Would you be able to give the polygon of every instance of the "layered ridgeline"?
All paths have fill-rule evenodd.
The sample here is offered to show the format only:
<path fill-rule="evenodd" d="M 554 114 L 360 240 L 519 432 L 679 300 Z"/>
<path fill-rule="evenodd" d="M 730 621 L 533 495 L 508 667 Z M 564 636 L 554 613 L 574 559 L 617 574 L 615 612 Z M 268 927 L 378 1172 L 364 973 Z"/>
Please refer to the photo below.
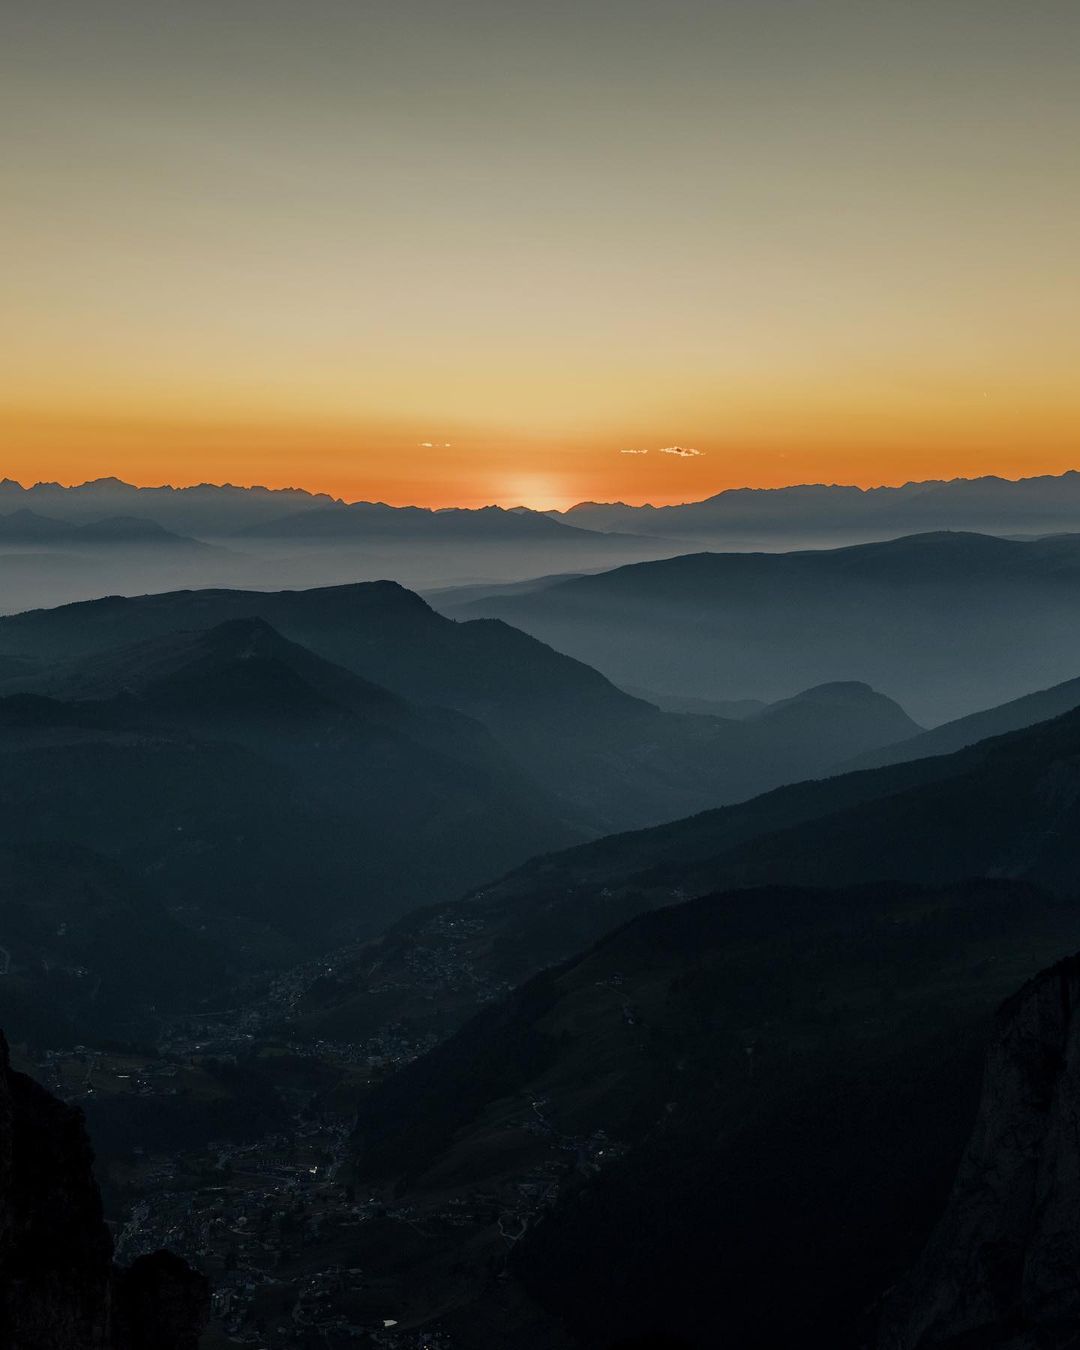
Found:
<path fill-rule="evenodd" d="M 1074 1342 L 1080 1307 L 1076 1273 L 1080 1255 L 1080 1142 L 1077 1137 L 1080 958 L 1072 957 L 1043 972 L 1004 1004 L 997 1017 L 986 1063 L 978 1114 L 945 1211 L 919 1261 L 888 1297 L 878 1343 L 881 1350 L 1033 1350 Z"/>
<path fill-rule="evenodd" d="M 106 517 L 92 522 L 76 523 L 45 516 L 27 509 L 21 509 L 0 517 L 0 546 L 43 544 L 77 549 L 113 545 L 137 544 L 163 548 L 184 548 L 204 552 L 212 551 L 209 546 L 169 530 L 151 520 L 134 517 Z"/>
<path fill-rule="evenodd" d="M 1080 907 L 1022 882 L 978 881 L 937 888 L 885 883 L 838 890 L 779 887 L 715 894 L 643 915 L 563 965 L 544 972 L 478 1014 L 448 1041 L 386 1082 L 361 1103 L 355 1146 L 359 1180 L 392 1196 L 393 1211 L 363 1253 L 374 1274 L 408 1269 L 406 1319 L 432 1320 L 468 1350 L 504 1345 L 606 1347 L 643 1335 L 670 1336 L 674 1345 L 769 1350 L 789 1343 L 838 1350 L 865 1344 L 881 1294 L 912 1264 L 945 1200 L 975 1107 L 985 1038 L 997 1001 L 1080 935 Z"/>
<path fill-rule="evenodd" d="M 982 740 L 1033 725 L 1038 722 L 1051 719 L 1080 706 L 1080 678 L 1076 678 L 946 723 L 878 750 L 867 752 L 843 767 L 847 769 L 870 768 L 951 753 Z"/>
<path fill-rule="evenodd" d="M 1059 718 L 943 756 L 784 787 L 750 801 L 647 830 L 615 836 L 534 861 L 453 906 L 437 906 L 408 917 L 382 937 L 377 948 L 338 966 L 335 976 L 308 991 L 302 1025 L 312 1034 L 343 1034 L 376 1018 L 410 1015 L 444 1030 L 476 1008 L 478 1002 L 571 955 L 638 913 L 723 889 L 776 884 L 832 886 L 884 880 L 947 885 L 977 876 L 1023 879 L 1066 897 L 1074 894 L 1080 855 L 1080 709 Z"/>
<path fill-rule="evenodd" d="M 54 1098 L 30 1078 L 11 1069 L 6 1042 L 0 1033 L 0 1345 L 37 1350 L 195 1350 L 209 1315 L 209 1291 L 204 1278 L 166 1251 L 138 1258 L 129 1268 L 117 1268 L 112 1261 L 112 1239 L 102 1217 L 101 1199 L 93 1176 L 91 1151 L 80 1112 Z"/>
<path fill-rule="evenodd" d="M 576 837 L 556 802 L 526 778 L 481 725 L 454 710 L 422 708 L 291 643 L 258 619 L 239 619 L 205 630 L 150 639 L 84 660 L 52 665 L 29 692 L 0 698 L 0 844 L 83 845 L 122 863 L 151 897 L 226 952 L 255 961 L 327 946 L 337 938 L 375 929 L 416 904 L 438 895 L 448 898 L 536 852 Z"/>
<path fill-rule="evenodd" d="M 1080 526 L 1080 474 L 1071 472 L 1012 481 L 993 476 L 866 489 L 837 485 L 813 484 L 773 489 L 732 489 L 698 502 L 666 507 L 633 507 L 620 503 L 581 503 L 567 511 L 546 513 L 551 519 L 581 531 L 619 532 L 714 542 L 719 537 L 775 538 L 777 547 L 789 546 L 792 539 L 856 534 L 867 539 L 934 529 L 970 529 L 1001 533 L 1066 531 Z M 340 517 L 351 506 L 357 513 L 396 510 L 379 503 L 346 503 L 329 495 L 289 489 L 204 484 L 182 488 L 168 486 L 139 488 L 115 478 L 103 478 L 68 488 L 52 482 L 25 487 L 11 480 L 0 481 L 0 514 L 26 508 L 70 521 L 122 514 L 152 519 L 168 528 L 199 536 L 233 534 L 244 530 L 289 531 L 302 516 Z M 339 528 L 319 524 L 313 530 Z"/>
<path fill-rule="evenodd" d="M 7 679 L 0 668 L 0 689 L 33 691 L 69 699 L 97 698 L 125 687 L 126 666 L 154 660 L 151 650 L 109 655 L 115 648 L 236 621 L 260 620 L 294 643 L 415 703 L 447 708 L 483 723 L 520 770 L 558 801 L 568 826 L 597 833 L 668 819 L 825 771 L 851 756 L 907 738 L 919 730 L 899 706 L 862 684 L 847 682 L 810 690 L 751 719 L 669 714 L 616 688 L 598 672 L 499 621 L 452 622 L 401 586 L 386 582 L 294 592 L 200 591 L 97 601 L 0 619 L 0 660 L 9 663 Z M 536 850 L 561 842 L 553 835 L 535 841 Z M 473 880 L 485 875 L 480 859 Z M 103 682 L 97 667 L 111 672 Z"/>
<path fill-rule="evenodd" d="M 703 502 L 663 508 L 584 504 L 564 513 L 497 507 L 432 509 L 362 501 L 349 503 L 325 494 L 220 485 L 137 487 L 109 477 L 68 488 L 51 482 L 25 488 L 10 480 L 0 481 L 0 595 L 6 612 L 109 594 L 192 586 L 313 586 L 390 576 L 417 588 L 528 580 L 544 574 L 591 571 L 646 559 L 666 558 L 700 548 L 785 550 L 893 538 L 916 531 L 958 529 L 1003 534 L 1042 534 L 1080 529 L 1080 475 L 1015 481 L 988 478 L 867 490 L 821 485 L 725 492 Z M 128 534 L 138 522 L 204 543 L 168 546 L 166 538 L 96 540 L 92 531 L 121 519 Z M 790 695 L 796 688 L 856 676 L 848 670 L 835 675 L 812 675 L 768 696 Z M 696 695 L 702 691 L 659 684 L 661 692 Z M 65 524 L 85 532 L 64 538 Z"/>
<path fill-rule="evenodd" d="M 780 699 L 808 686 L 840 680 L 861 680 L 897 699 L 923 724 L 941 722 L 1073 677 L 1080 668 L 1080 630 L 1074 622 L 1080 600 L 1080 535 L 1023 542 L 959 533 L 919 535 L 879 544 L 796 553 L 700 553 L 562 580 L 522 593 L 493 593 L 460 602 L 436 601 L 453 618 L 499 617 L 602 671 L 618 684 L 707 699 Z"/>
<path fill-rule="evenodd" d="M 361 1107 L 356 1145 L 360 1178 L 391 1193 L 402 1217 L 379 1232 L 383 1262 L 408 1260 L 411 1284 L 425 1293 L 410 1314 L 433 1319 L 472 1350 L 497 1345 L 510 1325 L 516 1345 L 604 1347 L 645 1333 L 692 1345 L 860 1347 L 873 1335 L 882 1296 L 914 1263 L 943 1207 L 976 1107 L 985 1041 L 999 1000 L 1074 943 L 1080 924 L 1075 878 L 1080 857 L 1080 712 L 943 757 L 786 789 L 744 805 L 540 860 L 460 906 L 417 916 L 361 955 L 367 973 L 350 989 L 346 970 L 310 992 L 309 1024 L 324 1029 L 377 1001 L 395 1019 L 439 1007 L 444 1027 L 485 1003 L 448 1041 L 379 1088 Z M 1013 1272 L 999 1228 L 1027 1232 L 1025 1179 L 1012 1183 L 1009 1163 L 987 1242 Z M 1069 1100 L 1013 1078 L 1006 1085 L 1031 1116 L 1063 1118 Z M 1022 1031 L 1035 1073 L 1060 1076 L 1059 1060 Z M 1023 1120 L 996 1123 L 1034 1169 Z M 989 1247 L 974 1237 L 955 1259 L 981 1271 Z M 971 1225 L 952 1222 L 936 1250 L 955 1252 Z M 993 1161 L 980 1157 L 971 1184 L 981 1197 Z M 941 1312 L 931 1277 L 918 1318 Z M 399 976 L 419 971 L 410 1005 Z M 566 960 L 509 989 L 526 974 L 563 956 Z M 457 1203 L 471 1221 L 442 1224 Z M 964 1272 L 951 1283 L 962 1314 Z M 507 1261 L 511 1280 L 490 1281 Z M 997 1267 L 979 1277 L 996 1288 Z"/>
<path fill-rule="evenodd" d="M 945 481 L 912 482 L 899 487 L 858 488 L 849 486 L 814 484 L 772 489 L 731 489 L 700 502 L 664 507 L 633 507 L 620 503 L 582 503 L 557 517 L 581 527 L 643 533 L 704 542 L 717 546 L 745 540 L 761 547 L 794 547 L 801 541 L 818 543 L 869 540 L 928 530 L 972 530 L 1003 534 L 1063 532 L 1080 527 L 1080 474 L 1074 471 L 1012 481 L 993 476 Z"/>
<path fill-rule="evenodd" d="M 585 570 L 677 553 L 684 545 L 633 534 L 619 535 L 578 528 L 533 510 L 496 508 L 435 510 L 367 502 L 351 503 L 304 491 L 214 486 L 138 488 L 115 479 L 103 479 L 70 488 L 44 483 L 25 489 L 9 480 L 0 483 L 0 606 L 5 612 L 117 593 L 128 594 L 186 586 L 231 585 L 315 585 L 391 575 L 416 585 L 529 576 L 560 570 Z"/>
<path fill-rule="evenodd" d="M 151 519 L 138 516 L 105 515 L 89 520 L 67 520 L 22 508 L 0 516 L 0 592 L 4 611 L 135 588 L 164 587 L 179 577 L 202 578 L 233 574 L 243 562 L 241 555 L 225 546 L 207 543 L 167 528 Z"/>

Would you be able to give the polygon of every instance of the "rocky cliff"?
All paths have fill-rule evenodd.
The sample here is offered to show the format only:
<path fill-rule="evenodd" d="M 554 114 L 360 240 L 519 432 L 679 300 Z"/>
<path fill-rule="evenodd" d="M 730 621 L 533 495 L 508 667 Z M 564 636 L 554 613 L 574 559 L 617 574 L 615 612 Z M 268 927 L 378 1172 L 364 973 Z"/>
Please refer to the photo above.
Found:
<path fill-rule="evenodd" d="M 166 1251 L 142 1258 L 123 1271 L 113 1265 L 111 1236 L 103 1220 L 100 1196 L 93 1174 L 93 1158 L 80 1111 L 57 1100 L 27 1076 L 11 1070 L 6 1042 L 0 1033 L 0 1345 L 6 1350 L 189 1350 L 194 1350 L 208 1314 L 208 1292 L 204 1278 Z"/>
<path fill-rule="evenodd" d="M 947 1208 L 916 1269 L 886 1301 L 879 1350 L 1060 1350 L 1080 1343 L 1080 958 L 1065 960 L 1035 978 L 1001 1008 L 988 1053 L 979 1112 Z"/>

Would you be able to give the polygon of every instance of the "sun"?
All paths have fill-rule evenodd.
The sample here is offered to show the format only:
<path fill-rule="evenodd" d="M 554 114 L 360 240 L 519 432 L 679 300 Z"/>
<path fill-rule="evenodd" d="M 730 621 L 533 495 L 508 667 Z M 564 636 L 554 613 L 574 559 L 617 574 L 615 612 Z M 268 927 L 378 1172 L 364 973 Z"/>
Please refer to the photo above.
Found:
<path fill-rule="evenodd" d="M 523 506 L 536 511 L 563 510 L 575 504 L 578 499 L 568 493 L 564 484 L 551 475 L 533 473 L 518 473 L 501 478 L 498 487 L 497 500 L 500 505 L 507 507 Z"/>

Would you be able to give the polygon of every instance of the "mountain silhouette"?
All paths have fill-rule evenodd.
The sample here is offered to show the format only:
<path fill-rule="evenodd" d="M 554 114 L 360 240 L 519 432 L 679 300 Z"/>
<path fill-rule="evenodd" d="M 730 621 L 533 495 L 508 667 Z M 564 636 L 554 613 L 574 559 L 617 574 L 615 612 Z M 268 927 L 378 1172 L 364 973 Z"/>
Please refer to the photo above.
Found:
<path fill-rule="evenodd" d="M 143 1350 L 151 1345 L 166 1350 L 195 1350 L 210 1315 L 210 1292 L 205 1278 L 167 1250 L 143 1256 L 124 1269 L 112 1263 L 112 1237 L 103 1219 L 101 1196 L 93 1174 L 93 1155 L 81 1113 L 51 1095 L 31 1078 L 12 1069 L 7 1041 L 0 1032 L 0 1343 L 13 1347 L 44 1347 L 52 1350 Z"/>
<path fill-rule="evenodd" d="M 633 507 L 620 503 L 580 503 L 558 517 L 587 528 L 661 534 L 667 537 L 706 541 L 745 538 L 791 548 L 799 540 L 879 539 L 926 530 L 972 530 L 1006 534 L 1075 530 L 1080 522 L 1080 474 L 1072 470 L 1063 474 L 1038 476 L 1014 481 L 991 475 L 970 479 L 912 482 L 896 487 L 863 488 L 815 483 L 768 489 L 732 488 L 699 502 L 663 507 Z"/>
<path fill-rule="evenodd" d="M 943 754 L 948 754 L 984 739 L 1016 730 L 1053 718 L 1080 706 L 1080 677 L 1043 690 L 1022 696 L 1007 703 L 960 718 L 878 750 L 866 752 L 842 767 L 846 769 L 870 768 Z"/>
<path fill-rule="evenodd" d="M 411 953 L 421 949 L 429 966 L 466 965 L 474 977 L 470 984 L 440 986 L 436 1026 L 450 1028 L 475 1008 L 478 989 L 513 984 L 580 951 L 619 924 L 645 912 L 718 890 L 767 885 L 836 886 L 895 880 L 917 884 L 954 884 L 974 876 L 1007 877 L 1039 884 L 1055 894 L 1072 895 L 1080 850 L 1080 802 L 1074 758 L 1080 748 L 1080 710 L 1050 721 L 943 756 L 787 786 L 748 801 L 642 831 L 613 835 L 567 851 L 538 858 L 449 908 L 438 905 L 406 917 L 385 935 L 380 953 L 381 984 L 390 970 L 400 974 L 394 1012 L 430 1017 L 429 990 L 412 985 L 406 974 Z M 372 1012 L 363 955 L 339 968 L 335 982 L 304 1013 L 309 1033 L 331 1026 L 343 1031 Z M 447 932 L 450 917 L 465 925 Z"/>
<path fill-rule="evenodd" d="M 939 1212 L 975 1106 L 984 1039 L 996 1003 L 1080 930 L 1080 909 L 1022 882 L 975 881 L 942 888 L 881 884 L 839 890 L 778 887 L 714 894 L 642 915 L 482 1010 L 452 1038 L 381 1085 L 361 1102 L 355 1143 L 357 1174 L 365 1184 L 390 1185 L 412 1224 L 420 1224 L 459 1186 L 490 1194 L 544 1177 L 558 1178 L 558 1201 L 539 1214 L 510 1252 L 510 1271 L 542 1308 L 586 1346 L 638 1335 L 678 1335 L 691 1345 L 856 1347 L 866 1331 L 865 1308 L 911 1262 Z M 442 1289 L 447 1265 L 463 1261 L 469 1274 L 503 1244 L 497 1223 L 477 1218 L 435 1244 L 410 1270 L 429 1295 Z M 385 1261 L 409 1235 L 403 1219 L 384 1234 Z M 544 1346 L 543 1328 L 531 1337 L 514 1329 L 514 1344 Z M 462 1340 L 470 1344 L 468 1310 L 458 1310 Z"/>
<path fill-rule="evenodd" d="M 115 544 L 168 546 L 173 548 L 206 549 L 205 545 L 169 530 L 151 520 L 134 517 L 115 516 L 80 524 L 45 516 L 24 507 L 5 515 L 0 515 L 0 545 L 8 543 L 36 543 L 77 547 L 90 547 Z"/>
<path fill-rule="evenodd" d="M 359 502 L 351 504 L 337 503 L 303 511 L 249 527 L 243 531 L 244 537 L 283 540 L 313 540 L 362 541 L 367 538 L 385 536 L 421 542 L 427 540 L 517 540 L 570 538 L 577 545 L 586 544 L 592 531 L 585 531 L 552 518 L 546 514 L 521 508 L 508 510 L 493 505 L 476 509 L 448 508 L 437 510 L 412 506 L 392 507 L 382 503 Z"/>
<path fill-rule="evenodd" d="M 778 699 L 818 683 L 858 679 L 895 698 L 923 725 L 945 721 L 1072 677 L 1080 666 L 1080 642 L 1073 619 L 1080 594 L 1080 535 L 1021 542 L 968 533 L 936 533 L 844 548 L 790 553 L 698 553 L 565 580 L 522 594 L 493 595 L 445 609 L 454 618 L 498 617 L 604 672 L 617 683 L 702 699 Z"/>
<path fill-rule="evenodd" d="M 41 683 L 50 693 L 28 692 L 0 699 L 0 839 L 90 846 L 128 867 L 165 906 L 198 914 L 233 957 L 287 951 L 280 934 L 314 947 L 330 945 L 336 930 L 368 931 L 435 893 L 449 897 L 509 863 L 574 836 L 550 798 L 526 779 L 481 726 L 455 711 L 420 708 L 320 659 L 256 620 L 239 620 L 211 629 L 153 639 L 54 669 Z"/>
<path fill-rule="evenodd" d="M 979 1108 L 947 1205 L 921 1257 L 907 1277 L 889 1291 L 877 1345 L 883 1350 L 963 1350 L 967 1346 L 1020 1350 L 1067 1344 L 1075 1329 L 1080 1303 L 1075 1276 L 1080 1236 L 1077 1220 L 1078 1143 L 1075 1131 L 1077 1007 L 1080 1002 L 1080 959 L 1073 956 L 1040 973 L 1003 1004 L 997 1015 L 987 1053 Z"/>
<path fill-rule="evenodd" d="M 93 696 L 63 674 L 72 661 L 97 659 L 111 646 L 256 617 L 317 654 L 413 701 L 453 709 L 483 723 L 523 771 L 562 802 L 567 818 L 595 833 L 650 823 L 757 793 L 776 784 L 819 773 L 854 754 L 911 736 L 918 728 L 896 704 L 857 682 L 810 691 L 754 720 L 671 714 L 621 691 L 595 671 L 498 620 L 455 623 L 438 614 L 418 596 L 391 582 L 292 592 L 198 591 L 125 599 L 115 598 L 0 619 L 0 650 L 13 659 L 56 664 L 50 674 L 11 676 L 0 688 L 59 692 L 64 698 Z"/>

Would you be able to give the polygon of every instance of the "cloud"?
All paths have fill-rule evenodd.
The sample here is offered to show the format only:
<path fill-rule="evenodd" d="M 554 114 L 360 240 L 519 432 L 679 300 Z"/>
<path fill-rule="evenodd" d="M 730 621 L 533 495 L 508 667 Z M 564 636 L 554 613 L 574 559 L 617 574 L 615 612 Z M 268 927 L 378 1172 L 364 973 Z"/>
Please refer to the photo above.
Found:
<path fill-rule="evenodd" d="M 697 449 L 677 446 L 659 448 L 659 453 L 686 458 L 694 457 L 698 457 L 706 453 Z"/>
<path fill-rule="evenodd" d="M 625 449 L 621 449 L 620 453 L 624 455 L 646 455 L 649 453 L 648 449 L 642 449 L 629 448 Z"/>
<path fill-rule="evenodd" d="M 419 444 L 419 448 L 451 448 L 451 443 L 447 442 L 423 442 Z"/>

